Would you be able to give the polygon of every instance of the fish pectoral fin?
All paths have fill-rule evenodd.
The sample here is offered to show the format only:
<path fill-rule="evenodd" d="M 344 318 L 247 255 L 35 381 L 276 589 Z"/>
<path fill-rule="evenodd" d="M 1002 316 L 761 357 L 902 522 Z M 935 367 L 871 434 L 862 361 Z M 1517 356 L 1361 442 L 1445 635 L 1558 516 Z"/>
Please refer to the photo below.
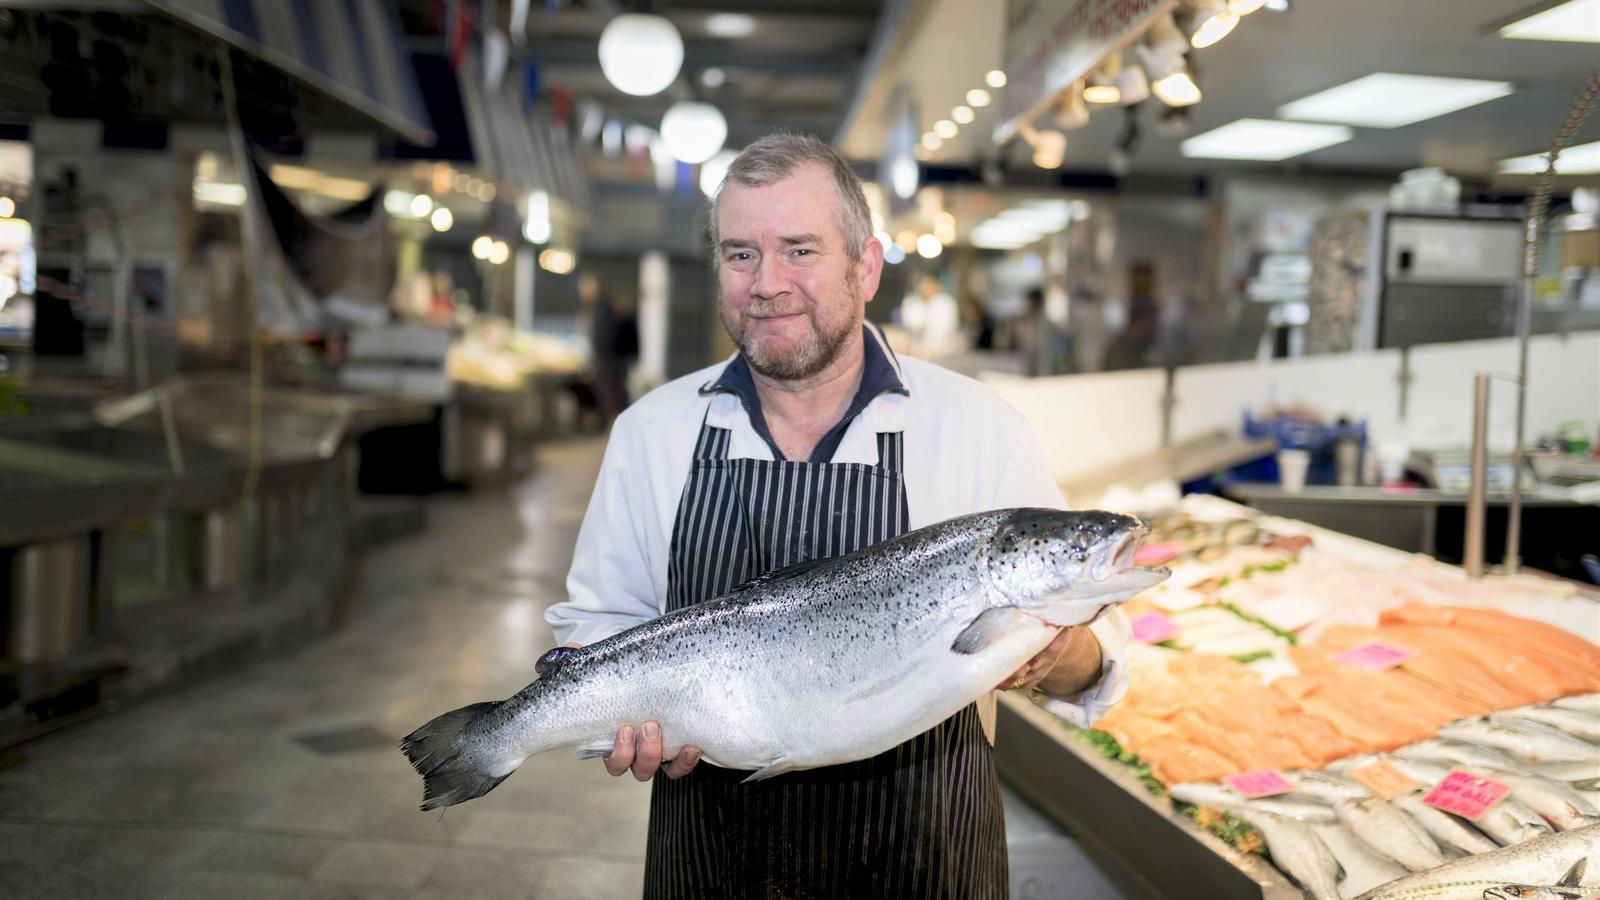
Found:
<path fill-rule="evenodd" d="M 1583 878 L 1588 860 L 1587 855 L 1579 858 L 1557 883 L 1557 887 L 1571 887 L 1580 885 Z"/>
<path fill-rule="evenodd" d="M 982 613 L 958 635 L 951 647 L 954 652 L 967 655 L 976 654 L 1018 626 L 1019 619 L 1026 620 L 1028 616 L 1016 607 L 998 607 L 986 610 Z"/>
<path fill-rule="evenodd" d="M 581 760 L 609 757 L 615 748 L 615 737 L 601 739 L 597 739 L 589 743 L 580 745 L 576 749 L 577 757 Z"/>
<path fill-rule="evenodd" d="M 740 782 L 746 784 L 763 780 L 798 769 L 788 757 L 780 757 L 770 762 Z"/>

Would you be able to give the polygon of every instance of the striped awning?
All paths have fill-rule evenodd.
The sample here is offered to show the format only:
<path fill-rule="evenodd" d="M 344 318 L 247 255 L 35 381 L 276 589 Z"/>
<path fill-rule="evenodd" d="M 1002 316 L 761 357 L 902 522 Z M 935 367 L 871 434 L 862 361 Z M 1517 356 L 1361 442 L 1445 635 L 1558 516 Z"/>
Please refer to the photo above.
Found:
<path fill-rule="evenodd" d="M 179 19 L 273 65 L 416 144 L 431 144 L 435 138 L 392 7 L 383 0 L 143 0 L 147 5 Z"/>

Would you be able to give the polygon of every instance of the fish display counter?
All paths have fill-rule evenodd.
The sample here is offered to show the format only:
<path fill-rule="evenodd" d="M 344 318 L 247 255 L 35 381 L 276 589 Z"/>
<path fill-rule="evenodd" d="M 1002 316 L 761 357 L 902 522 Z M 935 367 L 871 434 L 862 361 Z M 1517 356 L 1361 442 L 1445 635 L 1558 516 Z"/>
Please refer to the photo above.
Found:
<path fill-rule="evenodd" d="M 1002 777 L 1073 832 L 1134 893 L 1154 897 L 1476 898 L 1487 896 L 1595 896 L 1600 878 L 1600 605 L 1595 594 L 1572 583 L 1535 576 L 1469 580 L 1456 568 L 1290 520 L 1268 517 L 1214 497 L 1190 497 L 1153 521 L 1141 557 L 1172 566 L 1172 578 L 1126 605 L 1134 630 L 1128 697 L 1090 729 L 1076 729 L 1018 694 L 1005 695 L 1000 704 L 997 756 Z"/>

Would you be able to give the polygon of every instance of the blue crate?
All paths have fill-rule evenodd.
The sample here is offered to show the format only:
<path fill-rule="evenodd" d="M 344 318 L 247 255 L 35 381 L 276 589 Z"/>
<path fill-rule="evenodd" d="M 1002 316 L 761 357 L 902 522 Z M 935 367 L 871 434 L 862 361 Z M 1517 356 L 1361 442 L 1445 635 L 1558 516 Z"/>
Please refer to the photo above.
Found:
<path fill-rule="evenodd" d="M 1359 447 L 1358 471 L 1364 462 L 1367 446 L 1366 420 L 1341 424 L 1327 424 L 1282 413 L 1260 420 L 1246 410 L 1243 415 L 1243 432 L 1246 438 L 1270 438 L 1282 449 L 1302 449 L 1312 453 L 1306 483 L 1330 485 L 1337 483 L 1337 466 L 1335 449 L 1340 441 L 1347 438 L 1354 439 Z M 1253 473 L 1267 476 L 1261 480 L 1279 481 L 1276 459 L 1272 459 L 1266 466 L 1255 466 Z"/>

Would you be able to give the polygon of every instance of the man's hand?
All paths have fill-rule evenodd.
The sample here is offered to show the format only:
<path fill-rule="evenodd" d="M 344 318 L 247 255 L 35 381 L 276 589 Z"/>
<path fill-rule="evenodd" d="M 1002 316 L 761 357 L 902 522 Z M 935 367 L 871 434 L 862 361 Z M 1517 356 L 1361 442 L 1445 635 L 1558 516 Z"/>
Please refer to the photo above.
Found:
<path fill-rule="evenodd" d="M 675 780 L 689 773 L 700 759 L 701 750 L 688 744 L 681 747 L 677 756 L 664 762 L 661 735 L 659 724 L 649 720 L 642 727 L 624 726 L 618 730 L 611 755 L 604 758 L 605 768 L 611 776 L 618 777 L 631 770 L 636 780 L 642 782 L 649 781 L 658 771 Z M 570 642 L 564 646 L 575 649 L 581 648 L 581 644 Z"/>
<path fill-rule="evenodd" d="M 664 762 L 660 728 L 656 722 L 648 721 L 642 727 L 624 726 L 618 731 L 612 753 L 605 760 L 605 766 L 609 774 L 618 777 L 631 770 L 635 779 L 641 782 L 650 780 L 658 770 L 669 778 L 676 779 L 688 774 L 698 762 L 701 754 L 700 749 L 689 745 L 683 746 L 676 757 Z"/>
<path fill-rule="evenodd" d="M 1086 625 L 1063 628 L 1048 646 L 997 687 L 1000 691 L 1023 687 L 1036 687 L 1044 693 L 1054 696 L 1066 696 L 1078 693 L 1091 686 L 1099 676 L 1101 668 L 1101 650 L 1098 640 Z"/>

